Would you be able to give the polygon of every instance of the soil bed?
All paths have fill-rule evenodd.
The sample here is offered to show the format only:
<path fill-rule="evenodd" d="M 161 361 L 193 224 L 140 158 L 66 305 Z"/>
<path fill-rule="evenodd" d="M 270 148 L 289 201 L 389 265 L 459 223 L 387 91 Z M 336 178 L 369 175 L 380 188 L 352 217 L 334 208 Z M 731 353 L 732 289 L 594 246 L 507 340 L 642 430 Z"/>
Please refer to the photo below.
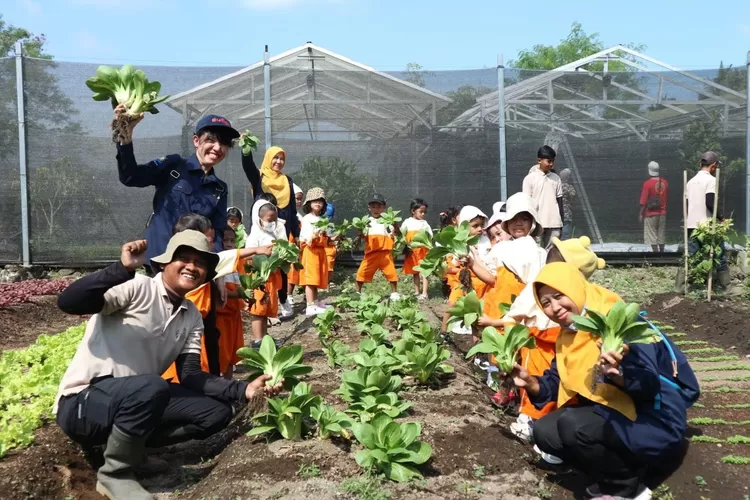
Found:
<path fill-rule="evenodd" d="M 30 302 L 16 305 L 5 308 L 0 308 L 0 333 L 0 350 L 15 349 L 26 347 L 35 342 L 39 334 L 55 334 L 63 331 L 84 321 L 85 317 L 66 314 L 57 307 L 57 296 L 37 296 L 30 298 Z"/>

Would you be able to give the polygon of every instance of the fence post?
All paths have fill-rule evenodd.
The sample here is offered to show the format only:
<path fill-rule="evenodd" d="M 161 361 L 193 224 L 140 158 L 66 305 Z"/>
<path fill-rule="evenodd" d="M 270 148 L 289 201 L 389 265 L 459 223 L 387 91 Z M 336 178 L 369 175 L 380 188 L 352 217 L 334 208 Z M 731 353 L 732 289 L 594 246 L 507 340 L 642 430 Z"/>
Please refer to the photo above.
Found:
<path fill-rule="evenodd" d="M 745 208 L 746 212 L 745 216 L 746 227 L 745 231 L 747 236 L 750 236 L 750 51 L 748 51 L 746 68 L 747 70 L 747 91 L 746 114 L 746 124 L 747 128 L 746 133 L 746 193 Z"/>
<path fill-rule="evenodd" d="M 264 94 L 265 116 L 264 126 L 265 130 L 265 146 L 267 151 L 271 146 L 272 139 L 271 124 L 271 108 L 270 77 L 270 60 L 269 56 L 268 45 L 265 45 L 264 58 Z"/>
<path fill-rule="evenodd" d="M 505 117 L 504 110 L 505 106 L 504 91 L 504 66 L 502 54 L 498 54 L 497 63 L 498 93 L 498 117 L 499 151 L 500 175 L 500 192 L 501 200 L 507 200 L 507 169 L 506 146 L 505 123 Z"/>
<path fill-rule="evenodd" d="M 18 121 L 18 149 L 19 159 L 21 216 L 22 234 L 22 259 L 24 267 L 31 265 L 30 252 L 29 221 L 28 198 L 28 186 L 25 121 L 24 86 L 23 69 L 23 45 L 21 41 L 17 41 L 15 45 L 16 63 L 16 79 L 17 99 Z"/>

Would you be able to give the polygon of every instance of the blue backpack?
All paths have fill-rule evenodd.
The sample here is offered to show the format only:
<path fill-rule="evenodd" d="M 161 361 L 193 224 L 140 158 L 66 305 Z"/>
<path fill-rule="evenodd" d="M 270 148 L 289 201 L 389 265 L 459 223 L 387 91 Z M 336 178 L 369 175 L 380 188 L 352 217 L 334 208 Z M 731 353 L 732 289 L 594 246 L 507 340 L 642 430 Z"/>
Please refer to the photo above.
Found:
<path fill-rule="evenodd" d="M 642 320 L 658 333 L 661 338 L 661 342 L 657 343 L 657 363 L 660 379 L 668 385 L 676 389 L 681 396 L 686 408 L 690 408 L 698 399 L 700 395 L 700 388 L 696 377 L 686 357 L 672 341 L 667 337 L 652 323 L 646 318 L 647 312 L 643 310 L 640 314 Z M 657 395 L 654 407 L 659 410 L 661 404 L 661 396 Z"/>

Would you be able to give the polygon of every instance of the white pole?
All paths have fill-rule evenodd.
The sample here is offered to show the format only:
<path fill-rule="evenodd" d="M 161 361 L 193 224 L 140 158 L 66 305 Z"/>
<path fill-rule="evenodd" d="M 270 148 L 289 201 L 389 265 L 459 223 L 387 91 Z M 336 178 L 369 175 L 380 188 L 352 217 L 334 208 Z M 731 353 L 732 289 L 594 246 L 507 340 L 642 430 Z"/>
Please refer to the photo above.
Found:
<path fill-rule="evenodd" d="M 504 66 L 502 54 L 498 54 L 497 61 L 498 95 L 498 117 L 499 151 L 500 175 L 500 192 L 501 200 L 507 200 L 507 170 L 505 116 L 504 111 L 505 106 L 504 91 Z"/>
<path fill-rule="evenodd" d="M 271 116 L 270 70 L 270 60 L 269 56 L 268 45 L 265 45 L 264 58 L 264 94 L 265 116 L 264 126 L 265 130 L 265 146 L 267 151 L 272 145 Z"/>
<path fill-rule="evenodd" d="M 715 228 L 717 224 L 717 220 L 719 192 L 719 185 L 720 168 L 716 168 L 716 187 L 715 192 L 712 218 L 710 222 L 713 228 Z M 714 251 L 712 246 L 709 253 L 709 259 L 711 263 L 710 271 L 708 276 L 707 291 L 707 301 L 711 303 L 712 295 L 712 286 L 714 267 L 713 263 L 714 259 Z"/>
<path fill-rule="evenodd" d="M 18 146 L 19 160 L 21 212 L 22 236 L 22 258 L 24 267 L 31 265 L 30 255 L 29 217 L 28 202 L 28 179 L 26 143 L 25 118 L 24 90 L 22 42 L 18 40 L 15 45 L 16 61 L 16 79 L 18 122 Z"/>
<path fill-rule="evenodd" d="M 748 51 L 747 58 L 747 90 L 746 113 L 746 122 L 747 126 L 746 135 L 746 198 L 745 202 L 746 208 L 746 227 L 745 232 L 747 236 L 750 236 L 750 51 Z"/>

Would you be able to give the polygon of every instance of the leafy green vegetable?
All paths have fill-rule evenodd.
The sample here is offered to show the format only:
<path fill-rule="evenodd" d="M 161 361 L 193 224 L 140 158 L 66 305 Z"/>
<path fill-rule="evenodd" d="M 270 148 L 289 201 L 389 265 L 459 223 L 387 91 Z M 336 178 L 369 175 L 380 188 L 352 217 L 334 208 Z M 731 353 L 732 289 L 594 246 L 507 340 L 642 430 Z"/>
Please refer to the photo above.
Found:
<path fill-rule="evenodd" d="M 253 290 L 259 289 L 264 290 L 265 283 L 269 280 L 272 273 L 279 269 L 286 273 L 290 272 L 291 265 L 295 265 L 298 270 L 302 268 L 299 258 L 300 254 L 296 245 L 281 239 L 274 242 L 271 256 L 259 255 L 254 255 L 253 258 L 245 263 L 245 274 L 240 274 L 240 283 L 238 289 L 240 296 L 253 302 L 254 298 Z"/>
<path fill-rule="evenodd" d="M 386 475 L 389 479 L 400 482 L 405 482 L 422 476 L 415 466 L 426 462 L 431 457 L 432 449 L 429 444 L 415 440 L 421 435 L 421 424 L 414 422 L 410 422 L 401 424 L 393 421 L 388 415 L 381 413 L 373 418 L 370 423 L 355 423 L 352 428 L 354 435 L 365 449 L 357 453 L 355 458 L 358 464 L 366 469 L 374 469 Z"/>
<path fill-rule="evenodd" d="M 238 350 L 237 355 L 244 359 L 239 363 L 248 369 L 248 379 L 252 380 L 263 374 L 270 375 L 271 379 L 265 383 L 270 387 L 277 385 L 284 379 L 286 387 L 291 387 L 299 383 L 298 377 L 312 372 L 312 367 L 300 364 L 303 356 L 303 348 L 299 345 L 281 347 L 278 351 L 272 337 L 267 335 L 263 337 L 259 351 L 244 347 Z"/>
<path fill-rule="evenodd" d="M 328 439 L 335 435 L 349 439 L 351 435 L 350 430 L 352 426 L 352 422 L 348 415 L 327 404 L 320 404 L 319 406 L 311 408 L 310 415 L 318 423 L 318 431 L 320 439 Z"/>
<path fill-rule="evenodd" d="M 446 311 L 452 316 L 449 322 L 449 326 L 457 322 L 461 321 L 465 326 L 470 327 L 476 323 L 478 319 L 483 313 L 483 300 L 478 299 L 476 292 L 473 291 L 458 299 L 455 306 Z"/>
<path fill-rule="evenodd" d="M 412 405 L 412 403 L 400 401 L 398 395 L 391 392 L 376 396 L 366 395 L 359 401 L 351 403 L 345 412 L 354 416 L 361 422 L 365 423 L 370 421 L 376 414 L 383 413 L 392 418 L 397 418 L 404 414 Z"/>
<path fill-rule="evenodd" d="M 392 207 L 388 207 L 386 211 L 381 214 L 380 218 L 380 222 L 384 225 L 388 227 L 393 228 L 395 225 L 403 220 L 400 216 L 399 218 L 400 211 L 394 211 Z"/>
<path fill-rule="evenodd" d="M 427 384 L 430 380 L 445 374 L 450 374 L 454 372 L 453 367 L 442 362 L 450 358 L 450 351 L 435 344 L 421 345 L 423 346 L 416 345 L 398 358 L 404 362 L 403 366 L 405 373 L 412 376 L 421 384 Z"/>
<path fill-rule="evenodd" d="M 252 436 L 273 432 L 280 434 L 283 438 L 291 440 L 298 440 L 310 430 L 305 425 L 305 420 L 311 417 L 312 410 L 320 406 L 322 402 L 322 397 L 311 394 L 311 388 L 309 384 L 302 382 L 294 387 L 287 398 L 268 398 L 269 410 L 256 415 L 252 419 L 258 424 L 246 434 Z"/>
<path fill-rule="evenodd" d="M 364 216 L 360 218 L 356 217 L 352 219 L 352 227 L 362 234 L 367 235 L 369 229 L 370 217 L 368 216 Z"/>
<path fill-rule="evenodd" d="M 639 312 L 640 308 L 637 303 L 626 304 L 622 301 L 617 301 L 606 316 L 591 310 L 586 310 L 588 317 L 573 316 L 574 325 L 578 330 L 590 333 L 601 338 L 602 342 L 602 352 L 616 351 L 621 352 L 624 344 L 649 343 L 659 342 L 661 338 L 655 330 L 651 329 L 648 323 L 640 320 Z"/>
<path fill-rule="evenodd" d="M 333 309 L 328 309 L 314 318 L 313 323 L 317 330 L 318 335 L 321 340 L 330 338 L 333 333 L 336 322 L 343 318 L 341 315 Z"/>
<path fill-rule="evenodd" d="M 333 229 L 334 225 L 327 216 L 321 216 L 317 221 L 313 223 L 315 229 L 322 232 L 327 231 Z"/>
<path fill-rule="evenodd" d="M 419 266 L 415 267 L 423 277 L 428 277 L 439 273 L 445 267 L 445 258 L 449 255 L 453 255 L 459 259 L 467 257 L 470 253 L 470 247 L 478 243 L 479 237 L 470 235 L 471 230 L 468 222 L 464 222 L 457 227 L 449 226 L 445 227 L 434 235 L 434 246 L 430 248 L 427 254 Z"/>
<path fill-rule="evenodd" d="M 349 353 L 350 349 L 349 346 L 337 339 L 333 339 L 330 343 L 326 343 L 322 338 L 321 342 L 324 348 L 324 352 L 327 356 L 329 367 L 333 369 L 338 366 L 346 366 L 352 364 Z"/>
<path fill-rule="evenodd" d="M 442 339 L 438 329 L 434 328 L 428 323 L 421 323 L 421 324 L 405 329 L 402 333 L 402 340 L 409 341 L 418 344 L 441 343 Z"/>
<path fill-rule="evenodd" d="M 417 328 L 419 325 L 427 323 L 427 318 L 425 314 L 421 312 L 415 307 L 409 307 L 398 310 L 394 310 L 391 315 L 397 322 L 397 328 L 400 330 L 405 330 Z"/>
<path fill-rule="evenodd" d="M 420 248 L 425 248 L 429 250 L 434 248 L 433 242 L 429 232 L 426 230 L 422 230 L 415 234 L 408 246 L 413 249 Z"/>
<path fill-rule="evenodd" d="M 501 335 L 494 327 L 488 327 L 483 330 L 481 342 L 477 344 L 468 351 L 466 357 L 469 358 L 478 353 L 493 354 L 497 361 L 498 370 L 502 373 L 510 373 L 517 358 L 520 349 L 524 347 L 533 348 L 535 345 L 535 339 L 531 336 L 528 328 L 522 325 L 516 325 Z"/>
<path fill-rule="evenodd" d="M 400 389 L 402 384 L 402 378 L 378 367 L 361 367 L 355 370 L 342 373 L 342 385 L 333 393 L 341 396 L 346 402 L 355 402 L 360 401 L 367 395 L 375 396 L 391 392 L 397 393 Z"/>
<path fill-rule="evenodd" d="M 390 332 L 384 327 L 376 324 L 361 330 L 364 333 L 371 339 L 376 342 L 380 344 L 387 342 L 390 336 Z"/>
<path fill-rule="evenodd" d="M 118 69 L 103 65 L 98 67 L 95 75 L 84 82 L 94 92 L 93 99 L 97 101 L 106 101 L 111 100 L 113 107 L 120 104 L 125 105 L 125 116 L 130 117 L 138 117 L 141 113 L 148 112 L 154 114 L 159 112 L 155 105 L 166 100 L 170 96 L 158 96 L 162 86 L 159 81 L 150 82 L 142 70 L 137 70 L 131 65 L 127 64 Z"/>
<path fill-rule="evenodd" d="M 260 143 L 260 139 L 256 136 L 251 134 L 250 130 L 245 130 L 242 135 L 238 142 L 238 144 L 241 149 L 243 156 L 248 156 L 251 151 L 257 151 L 258 144 Z"/>
<path fill-rule="evenodd" d="M 334 306 L 342 311 L 349 311 L 354 309 L 359 300 L 358 298 L 348 293 L 343 293 L 338 295 L 333 299 L 332 303 Z"/>
<path fill-rule="evenodd" d="M 357 313 L 357 328 L 361 331 L 365 331 L 374 325 L 383 325 L 388 315 L 389 310 L 387 306 L 383 304 L 379 304 L 375 309 L 366 309 Z"/>

